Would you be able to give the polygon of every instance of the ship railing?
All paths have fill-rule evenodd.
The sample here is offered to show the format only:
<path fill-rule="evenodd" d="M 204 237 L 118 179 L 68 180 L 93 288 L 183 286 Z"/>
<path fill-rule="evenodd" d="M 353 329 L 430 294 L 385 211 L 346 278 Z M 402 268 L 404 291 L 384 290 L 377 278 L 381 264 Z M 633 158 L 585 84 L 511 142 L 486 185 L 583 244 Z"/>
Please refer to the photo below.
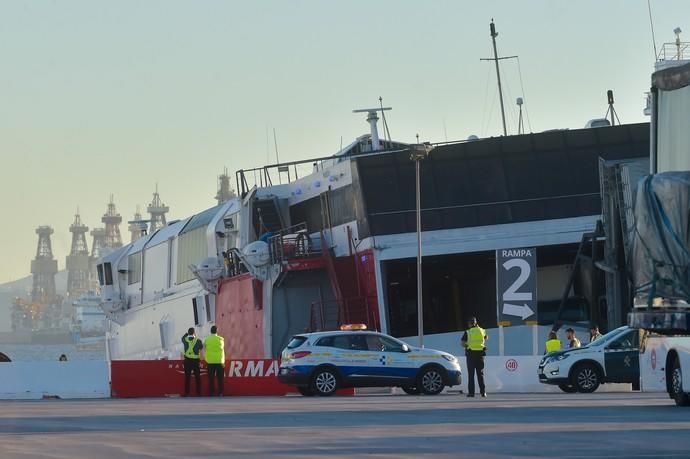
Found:
<path fill-rule="evenodd" d="M 682 42 L 678 43 L 672 42 L 667 42 L 662 45 L 659 51 L 657 58 L 658 61 L 685 60 L 690 58 L 690 42 Z"/>
<path fill-rule="evenodd" d="M 340 301 L 335 300 L 325 301 L 317 301 L 311 303 L 310 319 L 310 332 L 335 330 L 344 324 L 363 323 L 371 330 L 380 330 L 380 323 L 377 305 L 377 298 L 370 296 L 359 296 L 344 299 Z"/>
<path fill-rule="evenodd" d="M 237 170 L 236 175 L 236 185 L 240 196 L 243 197 L 255 186 L 259 188 L 268 187 L 281 184 L 289 184 L 303 177 L 310 175 L 322 169 L 327 161 L 338 160 L 333 156 L 328 156 L 295 161 L 272 164 L 257 168 Z"/>
<path fill-rule="evenodd" d="M 230 278 L 249 272 L 247 267 L 242 260 L 238 249 L 234 248 L 229 250 L 222 253 L 224 270 L 223 277 Z"/>
<path fill-rule="evenodd" d="M 312 257 L 321 255 L 321 246 L 319 236 L 309 234 L 306 223 L 300 223 L 281 230 L 278 234 L 271 236 L 268 240 L 269 248 L 272 264 L 282 264 L 291 259 Z"/>

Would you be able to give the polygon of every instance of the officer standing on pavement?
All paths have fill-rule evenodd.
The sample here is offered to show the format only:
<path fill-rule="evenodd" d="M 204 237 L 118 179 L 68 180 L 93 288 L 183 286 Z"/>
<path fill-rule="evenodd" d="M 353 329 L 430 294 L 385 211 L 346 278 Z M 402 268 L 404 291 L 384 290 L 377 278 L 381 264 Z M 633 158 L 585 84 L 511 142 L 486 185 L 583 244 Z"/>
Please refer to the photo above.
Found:
<path fill-rule="evenodd" d="M 475 393 L 475 386 L 474 375 L 476 371 L 481 397 L 486 397 L 484 377 L 484 358 L 486 354 L 486 344 L 487 336 L 485 330 L 479 327 L 475 317 L 471 317 L 468 323 L 468 327 L 461 339 L 462 346 L 466 348 L 466 358 L 468 374 L 468 392 L 467 397 L 474 397 Z"/>
<path fill-rule="evenodd" d="M 223 396 L 224 388 L 224 365 L 225 361 L 224 344 L 224 337 L 217 335 L 217 326 L 211 326 L 211 335 L 207 336 L 204 341 L 205 355 L 209 378 L 209 395 L 212 396 L 216 395 Z M 215 381 L 218 385 L 218 393 L 215 392 Z"/>
<path fill-rule="evenodd" d="M 200 359 L 200 353 L 203 347 L 203 343 L 195 334 L 195 329 L 191 326 L 182 338 L 184 353 L 184 363 L 185 385 L 184 396 L 187 397 L 190 391 L 190 386 L 191 374 L 194 373 L 195 377 L 196 388 L 197 396 L 201 395 Z"/>

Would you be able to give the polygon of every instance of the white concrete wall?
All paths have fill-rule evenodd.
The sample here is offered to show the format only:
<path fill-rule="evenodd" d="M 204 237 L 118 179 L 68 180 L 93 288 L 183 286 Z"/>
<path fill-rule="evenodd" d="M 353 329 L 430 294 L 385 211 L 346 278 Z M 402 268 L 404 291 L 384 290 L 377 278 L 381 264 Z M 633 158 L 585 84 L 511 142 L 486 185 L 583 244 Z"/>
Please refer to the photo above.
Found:
<path fill-rule="evenodd" d="M 485 361 L 485 379 L 487 392 L 561 392 L 558 387 L 540 383 L 538 378 L 537 369 L 542 356 L 507 356 L 505 357 L 487 357 Z M 459 356 L 464 373 L 464 388 L 467 388 L 467 374 L 465 360 L 464 356 Z"/>
<path fill-rule="evenodd" d="M 43 362 L 16 362 L 0 363 L 0 399 L 39 399 L 56 396 L 64 399 L 81 398 L 110 398 L 109 371 L 109 364 L 105 361 L 75 361 L 61 362 L 57 361 Z"/>
<path fill-rule="evenodd" d="M 545 350 L 545 343 L 552 326 L 520 326 L 503 327 L 503 350 L 501 350 L 500 328 L 487 329 L 487 355 L 492 356 L 542 356 Z M 464 355 L 464 349 L 461 345 L 461 340 L 464 330 L 459 331 L 425 335 L 424 340 L 425 347 L 450 353 L 454 355 Z M 585 345 L 589 340 L 587 327 L 573 326 L 579 338 Z M 419 346 L 419 341 L 417 336 L 398 338 L 412 346 Z M 557 334 L 564 348 L 568 345 L 565 335 L 565 326 Z"/>
<path fill-rule="evenodd" d="M 497 357 L 487 356 L 485 360 L 485 370 L 484 370 L 486 389 L 489 396 L 493 393 L 563 393 L 557 386 L 540 383 L 538 378 L 537 369 L 542 356 L 513 356 Z M 462 370 L 462 385 L 446 389 L 447 392 L 456 392 L 460 390 L 467 393 L 468 376 L 465 355 L 458 355 Z M 629 392 L 633 389 L 630 384 L 603 384 L 596 392 Z M 479 388 L 475 379 L 475 392 L 479 394 Z M 394 389 L 396 393 L 402 390 Z"/>

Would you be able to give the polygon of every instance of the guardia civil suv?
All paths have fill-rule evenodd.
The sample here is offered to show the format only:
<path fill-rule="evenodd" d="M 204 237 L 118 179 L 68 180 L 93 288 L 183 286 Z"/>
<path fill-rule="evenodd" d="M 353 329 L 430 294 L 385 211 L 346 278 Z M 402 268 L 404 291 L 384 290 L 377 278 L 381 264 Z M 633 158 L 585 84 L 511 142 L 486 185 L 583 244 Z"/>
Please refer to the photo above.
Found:
<path fill-rule="evenodd" d="M 538 367 L 538 376 L 541 383 L 557 385 L 565 392 L 580 392 L 589 393 L 593 392 L 603 383 L 632 383 L 634 389 L 639 388 L 639 330 L 624 326 L 610 332 L 591 343 L 579 348 L 568 349 L 551 352 L 543 357 Z"/>
<path fill-rule="evenodd" d="M 436 395 L 446 387 L 461 384 L 461 368 L 456 357 L 441 351 L 425 348 L 416 348 L 385 334 L 353 328 L 348 330 L 312 333 L 295 335 L 282 353 L 278 379 L 283 383 L 295 386 L 302 395 L 333 395 L 337 389 L 351 387 L 400 387 L 407 393 L 412 395 L 421 394 Z"/>

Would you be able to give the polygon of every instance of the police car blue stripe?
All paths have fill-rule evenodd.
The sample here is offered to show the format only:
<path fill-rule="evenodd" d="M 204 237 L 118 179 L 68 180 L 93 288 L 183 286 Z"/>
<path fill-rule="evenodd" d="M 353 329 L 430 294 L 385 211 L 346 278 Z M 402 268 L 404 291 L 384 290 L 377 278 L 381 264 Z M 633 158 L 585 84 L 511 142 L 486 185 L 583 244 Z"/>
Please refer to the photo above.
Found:
<path fill-rule="evenodd" d="M 355 366 L 345 366 L 337 365 L 336 367 L 342 375 L 348 377 L 352 375 L 375 376 L 385 376 L 411 378 L 417 374 L 418 368 L 385 367 Z M 301 366 L 293 366 L 292 368 L 302 374 L 309 374 L 317 365 L 303 365 Z"/>

